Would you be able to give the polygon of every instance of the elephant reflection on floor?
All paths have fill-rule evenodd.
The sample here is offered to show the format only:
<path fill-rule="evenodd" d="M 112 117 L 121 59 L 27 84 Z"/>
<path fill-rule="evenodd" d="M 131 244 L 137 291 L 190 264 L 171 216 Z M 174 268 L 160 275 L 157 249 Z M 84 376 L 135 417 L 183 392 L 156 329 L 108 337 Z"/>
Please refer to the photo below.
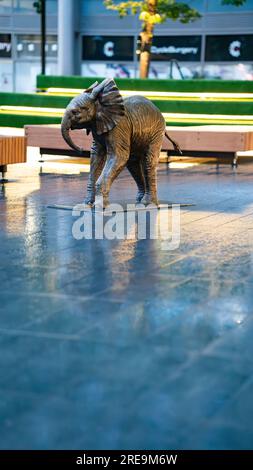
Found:
<path fill-rule="evenodd" d="M 176 151 L 180 151 L 178 144 L 167 135 L 165 121 L 159 109 L 149 100 L 142 96 L 133 96 L 123 99 L 113 79 L 106 79 L 101 84 L 97 82 L 70 102 L 63 117 L 61 128 L 63 137 L 70 147 L 79 152 L 83 151 L 72 141 L 68 130 L 81 129 L 86 129 L 88 134 L 92 132 L 93 140 L 91 151 L 91 166 L 87 190 L 86 205 L 94 205 L 96 195 L 102 195 L 104 206 L 108 205 L 110 188 L 115 179 L 126 166 L 138 186 L 136 202 L 146 204 L 152 203 L 158 206 L 157 189 L 157 167 L 164 135 L 172 142 Z"/>

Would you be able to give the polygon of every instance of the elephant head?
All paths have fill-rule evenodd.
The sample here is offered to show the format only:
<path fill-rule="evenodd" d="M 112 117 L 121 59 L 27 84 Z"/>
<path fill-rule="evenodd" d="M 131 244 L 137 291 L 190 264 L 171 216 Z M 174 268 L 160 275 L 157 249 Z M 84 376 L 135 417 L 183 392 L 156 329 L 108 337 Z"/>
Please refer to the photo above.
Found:
<path fill-rule="evenodd" d="M 114 128 L 125 113 L 125 110 L 122 97 L 113 79 L 106 79 L 99 85 L 97 81 L 89 88 L 72 100 L 67 107 L 62 120 L 61 127 L 62 136 L 68 145 L 75 150 L 82 153 L 82 149 L 77 146 L 72 140 L 69 133 L 69 130 L 80 129 L 87 129 L 88 134 L 92 129 L 99 135 L 106 133 Z"/>

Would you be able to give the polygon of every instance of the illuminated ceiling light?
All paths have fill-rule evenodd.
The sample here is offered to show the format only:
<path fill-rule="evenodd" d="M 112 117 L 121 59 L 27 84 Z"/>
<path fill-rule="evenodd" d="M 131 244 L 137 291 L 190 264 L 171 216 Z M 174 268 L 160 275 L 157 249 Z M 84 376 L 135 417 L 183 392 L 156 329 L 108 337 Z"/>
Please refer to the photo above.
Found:
<path fill-rule="evenodd" d="M 30 52 L 34 52 L 35 48 L 35 45 L 31 43 L 29 44 L 28 45 L 28 51 Z"/>

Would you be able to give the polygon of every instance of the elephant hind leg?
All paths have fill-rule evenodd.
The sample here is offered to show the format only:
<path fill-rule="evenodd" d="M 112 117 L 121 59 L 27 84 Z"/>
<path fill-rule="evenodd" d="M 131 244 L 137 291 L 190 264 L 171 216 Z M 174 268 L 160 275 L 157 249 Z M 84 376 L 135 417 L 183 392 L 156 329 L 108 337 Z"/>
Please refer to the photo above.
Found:
<path fill-rule="evenodd" d="M 157 188 L 157 169 L 159 158 L 160 151 L 161 147 L 160 139 L 158 142 L 150 146 L 144 157 L 142 161 L 145 183 L 145 194 L 141 202 L 146 205 L 151 204 L 158 205 Z"/>
<path fill-rule="evenodd" d="M 136 198 L 136 203 L 140 203 L 145 194 L 145 181 L 141 164 L 141 161 L 136 159 L 130 159 L 127 164 L 127 168 L 135 181 L 137 185 L 138 190 Z"/>

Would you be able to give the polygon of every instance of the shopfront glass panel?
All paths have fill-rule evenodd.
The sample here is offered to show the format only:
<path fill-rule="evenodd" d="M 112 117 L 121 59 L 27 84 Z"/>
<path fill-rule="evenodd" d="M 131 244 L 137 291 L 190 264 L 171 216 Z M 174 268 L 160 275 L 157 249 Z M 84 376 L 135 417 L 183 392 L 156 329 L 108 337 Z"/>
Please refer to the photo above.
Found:
<path fill-rule="evenodd" d="M 185 79 L 200 78 L 201 74 L 201 65 L 196 63 L 180 63 L 179 66 L 175 63 L 171 64 L 167 63 L 157 63 L 151 62 L 150 67 L 149 78 L 154 79 Z M 136 73 L 136 77 L 139 77 L 139 68 Z"/>
<path fill-rule="evenodd" d="M 104 63 L 92 63 L 86 62 L 82 64 L 82 76 L 89 77 L 106 77 L 111 78 L 109 77 L 116 78 L 135 78 L 135 68 L 134 64 L 118 63 L 112 63 L 108 64 Z"/>
<path fill-rule="evenodd" d="M 51 0 L 47 0 L 46 5 L 46 13 L 49 15 L 57 15 L 58 7 L 58 0 Z M 62 0 L 59 0 L 60 1 Z"/>
<path fill-rule="evenodd" d="M 238 12 L 249 11 L 253 11 L 253 0 L 247 0 L 244 5 L 238 7 L 233 5 L 223 5 L 221 0 L 209 0 L 207 3 L 207 11 L 210 12 L 220 12 L 218 13 L 225 12 Z"/>
<path fill-rule="evenodd" d="M 0 15 L 5 14 L 10 14 L 12 11 L 12 0 L 0 0 Z"/>
<path fill-rule="evenodd" d="M 102 77 L 125 78 L 139 78 L 139 68 L 138 64 L 130 63 L 96 63 L 82 62 L 82 76 L 89 77 Z M 175 64 L 171 69 L 170 64 L 164 63 L 157 63 L 152 62 L 150 65 L 149 79 L 165 79 L 172 78 L 177 79 L 186 78 L 200 78 L 202 75 L 201 64 L 187 64 L 189 63 L 180 64 L 180 70 Z"/>
<path fill-rule="evenodd" d="M 41 73 L 41 65 L 39 60 L 37 61 L 20 61 L 16 62 L 15 87 L 15 92 L 34 92 L 36 89 L 36 79 L 37 75 Z M 46 65 L 46 74 L 51 75 L 57 75 L 57 62 L 53 62 Z"/>
<path fill-rule="evenodd" d="M 204 78 L 211 79 L 237 80 L 253 80 L 253 64 L 247 64 L 239 63 L 237 64 L 205 64 L 204 69 Z"/>
<path fill-rule="evenodd" d="M 36 8 L 34 6 L 35 0 L 14 0 L 13 4 L 14 8 L 14 13 L 30 14 L 33 13 L 37 14 Z M 57 13 L 57 6 L 58 0 L 46 0 L 46 10 L 47 14 L 52 15 L 56 15 Z M 0 4 L 1 4 L 1 0 L 0 0 Z"/>
<path fill-rule="evenodd" d="M 38 35 L 18 35 L 17 40 L 16 53 L 18 58 L 39 58 L 41 54 L 41 37 Z M 58 50 L 57 41 L 57 36 L 53 35 L 48 35 L 46 41 L 46 57 L 53 58 L 57 59 L 57 48 Z"/>
<path fill-rule="evenodd" d="M 205 8 L 205 0 L 186 0 L 184 3 L 188 4 L 191 8 L 193 8 L 202 13 L 204 12 Z"/>
<path fill-rule="evenodd" d="M 0 90 L 4 92 L 14 91 L 13 90 L 13 64 L 11 60 L 1 59 L 0 60 Z"/>
<path fill-rule="evenodd" d="M 117 13 L 111 10 L 106 9 L 106 8 L 103 3 L 103 0 L 81 0 L 81 14 L 85 16 L 108 15 L 117 15 Z"/>
<path fill-rule="evenodd" d="M 33 5 L 34 1 L 32 0 L 14 0 L 13 5 L 14 9 L 14 13 L 24 13 L 22 14 L 32 13 L 36 14 L 36 11 Z"/>

